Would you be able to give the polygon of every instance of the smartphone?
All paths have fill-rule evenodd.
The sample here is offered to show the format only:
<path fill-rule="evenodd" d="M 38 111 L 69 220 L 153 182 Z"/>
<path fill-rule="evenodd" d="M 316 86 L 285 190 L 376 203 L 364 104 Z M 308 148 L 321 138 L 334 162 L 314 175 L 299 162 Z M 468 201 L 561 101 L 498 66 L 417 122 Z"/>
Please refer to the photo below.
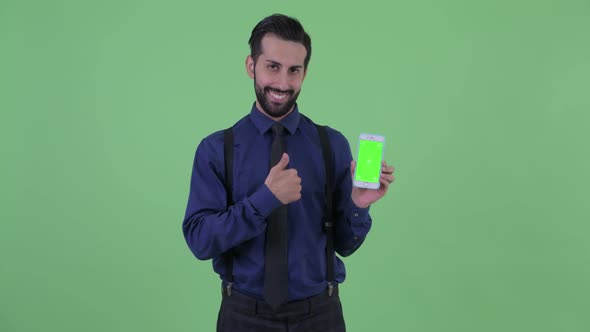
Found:
<path fill-rule="evenodd" d="M 359 134 L 358 147 L 358 153 L 355 172 L 353 180 L 353 185 L 360 188 L 377 189 L 380 187 L 380 182 L 381 166 L 385 141 L 385 137 L 381 135 L 367 134 Z"/>

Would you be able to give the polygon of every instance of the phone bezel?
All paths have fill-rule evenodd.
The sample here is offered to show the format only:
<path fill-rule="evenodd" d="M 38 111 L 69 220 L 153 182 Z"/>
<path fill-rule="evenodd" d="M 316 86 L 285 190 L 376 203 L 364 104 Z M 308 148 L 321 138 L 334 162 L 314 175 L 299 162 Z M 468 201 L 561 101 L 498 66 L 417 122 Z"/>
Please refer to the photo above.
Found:
<path fill-rule="evenodd" d="M 357 151 L 356 160 L 358 161 L 360 150 L 360 144 L 362 140 L 375 141 L 383 143 L 383 147 L 381 153 L 381 158 L 378 163 L 381 164 L 383 159 L 385 147 L 385 137 L 382 135 L 362 133 L 359 136 L 357 144 Z M 370 189 L 377 189 L 381 186 L 379 181 L 375 182 L 360 181 L 356 180 L 356 175 L 357 169 L 355 168 L 353 179 L 353 185 L 356 187 Z"/>

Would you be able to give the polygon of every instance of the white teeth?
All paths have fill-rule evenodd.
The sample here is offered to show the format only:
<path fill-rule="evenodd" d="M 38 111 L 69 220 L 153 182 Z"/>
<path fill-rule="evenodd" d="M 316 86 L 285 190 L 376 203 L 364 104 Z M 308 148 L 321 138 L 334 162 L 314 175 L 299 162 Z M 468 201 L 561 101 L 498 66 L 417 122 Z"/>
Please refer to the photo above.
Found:
<path fill-rule="evenodd" d="M 282 99 L 286 97 L 288 95 L 286 94 L 279 94 L 275 92 L 271 91 L 268 92 L 273 96 L 271 97 L 273 97 L 277 99 Z"/>

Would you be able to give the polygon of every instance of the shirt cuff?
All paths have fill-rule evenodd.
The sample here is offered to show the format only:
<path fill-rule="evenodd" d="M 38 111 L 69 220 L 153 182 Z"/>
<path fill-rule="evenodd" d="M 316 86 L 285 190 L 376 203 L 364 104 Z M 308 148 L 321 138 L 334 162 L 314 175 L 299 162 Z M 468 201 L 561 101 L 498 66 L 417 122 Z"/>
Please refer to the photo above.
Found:
<path fill-rule="evenodd" d="M 369 230 L 371 225 L 371 221 L 369 215 L 369 207 L 365 208 L 353 208 L 350 213 L 351 229 L 354 235 L 355 239 L 366 236 Z"/>
<path fill-rule="evenodd" d="M 359 225 L 364 223 L 368 220 L 369 212 L 369 208 L 353 208 L 350 214 L 350 218 L 352 226 L 353 225 Z"/>
<path fill-rule="evenodd" d="M 272 211 L 282 205 L 282 204 L 270 190 L 266 185 L 262 185 L 259 189 L 252 194 L 248 199 L 254 208 L 259 214 L 265 218 L 269 216 Z"/>

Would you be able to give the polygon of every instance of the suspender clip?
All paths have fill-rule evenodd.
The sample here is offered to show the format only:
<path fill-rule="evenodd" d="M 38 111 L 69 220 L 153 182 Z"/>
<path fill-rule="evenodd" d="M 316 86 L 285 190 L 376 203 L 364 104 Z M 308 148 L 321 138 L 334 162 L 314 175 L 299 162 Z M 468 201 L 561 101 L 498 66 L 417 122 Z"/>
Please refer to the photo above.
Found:
<path fill-rule="evenodd" d="M 333 293 L 334 287 L 333 282 L 328 282 L 328 296 L 331 297 Z"/>
<path fill-rule="evenodd" d="M 232 283 L 227 283 L 226 288 L 226 290 L 227 296 L 231 296 L 232 288 Z"/>

